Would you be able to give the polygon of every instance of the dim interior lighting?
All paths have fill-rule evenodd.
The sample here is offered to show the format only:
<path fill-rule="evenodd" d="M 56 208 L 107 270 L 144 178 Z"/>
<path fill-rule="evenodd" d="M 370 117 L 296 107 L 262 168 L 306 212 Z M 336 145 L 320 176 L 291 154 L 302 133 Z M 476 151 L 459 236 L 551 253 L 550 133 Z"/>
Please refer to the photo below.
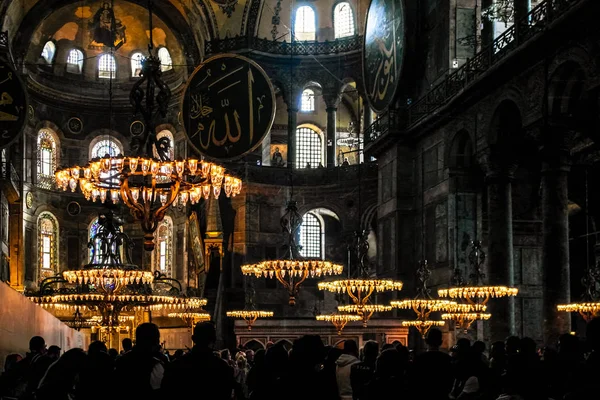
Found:
<path fill-rule="evenodd" d="M 363 323 L 363 327 L 367 327 L 368 322 L 375 312 L 388 312 L 392 310 L 392 306 L 383 305 L 379 304 L 373 304 L 359 305 L 353 304 L 351 305 L 346 305 L 338 306 L 338 311 L 346 313 L 355 313 L 362 317 Z"/>
<path fill-rule="evenodd" d="M 317 321 L 322 321 L 331 322 L 337 330 L 338 335 L 341 335 L 343 330 L 348 322 L 355 321 L 360 321 L 364 318 L 360 315 L 354 314 L 346 314 L 332 313 L 334 314 L 317 315 L 316 318 Z"/>
<path fill-rule="evenodd" d="M 242 319 L 246 322 L 248 330 L 251 330 L 254 323 L 258 318 L 270 318 L 274 316 L 274 314 L 272 311 L 252 310 L 234 310 L 232 311 L 227 311 L 226 316 L 230 318 Z"/>
<path fill-rule="evenodd" d="M 381 292 L 397 290 L 401 290 L 403 286 L 402 282 L 393 280 L 375 279 L 348 279 L 346 280 L 338 280 L 326 282 L 319 282 L 318 285 L 319 290 L 326 290 L 334 293 L 341 294 L 347 293 L 354 303 L 354 304 L 364 306 L 374 292 Z"/>

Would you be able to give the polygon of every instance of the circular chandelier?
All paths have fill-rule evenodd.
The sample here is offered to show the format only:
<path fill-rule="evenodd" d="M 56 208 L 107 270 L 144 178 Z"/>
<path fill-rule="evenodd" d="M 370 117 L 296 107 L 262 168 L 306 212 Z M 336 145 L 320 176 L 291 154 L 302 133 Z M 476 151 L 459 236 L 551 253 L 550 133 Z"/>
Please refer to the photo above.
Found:
<path fill-rule="evenodd" d="M 140 222 L 144 234 L 144 247 L 148 252 L 154 249 L 154 233 L 163 219 L 169 206 L 185 206 L 188 201 L 194 205 L 202 198 L 207 199 L 211 194 L 217 199 L 223 190 L 227 196 L 234 196 L 240 193 L 242 186 L 241 180 L 227 174 L 224 168 L 212 163 L 192 158 L 174 161 L 170 159 L 169 149 L 172 145 L 169 140 L 157 139 L 156 124 L 160 117 L 165 118 L 172 95 L 168 85 L 162 80 L 161 60 L 153 54 L 152 9 L 150 4 L 149 9 L 150 30 L 148 50 L 150 55 L 143 59 L 140 77 L 133 86 L 130 95 L 130 101 L 134 109 L 134 114 L 142 114 L 145 123 L 143 132 L 131 139 L 132 155 L 127 157 L 106 155 L 100 158 L 95 158 L 83 167 L 78 166 L 57 170 L 55 176 L 57 186 L 65 191 L 69 189 L 74 193 L 78 186 L 87 200 L 104 202 L 109 201 L 115 204 L 121 201 L 127 206 L 135 220 Z M 112 74 L 109 78 L 109 97 L 110 118 L 112 122 Z"/>
<path fill-rule="evenodd" d="M 383 305 L 379 304 L 374 304 L 358 305 L 354 304 L 352 305 L 344 305 L 338 306 L 338 311 L 346 313 L 353 313 L 357 314 L 362 317 L 363 327 L 367 327 L 368 322 L 375 312 L 388 312 L 392 310 L 392 306 Z"/>
<path fill-rule="evenodd" d="M 391 306 L 395 308 L 404 309 L 411 309 L 415 312 L 417 316 L 416 320 L 402 322 L 403 327 L 415 327 L 424 339 L 431 327 L 439 327 L 445 325 L 444 321 L 429 319 L 432 312 L 441 311 L 448 311 L 458 303 L 452 301 L 432 298 L 427 283 L 431 275 L 431 271 L 428 267 L 427 261 L 423 260 L 420 264 L 416 272 L 417 277 L 420 282 L 420 285 L 417 290 L 417 296 L 413 299 L 407 299 L 399 301 L 392 301 Z"/>
<path fill-rule="evenodd" d="M 337 264 L 326 260 L 314 259 L 306 259 L 299 256 L 299 249 L 296 243 L 295 237 L 302 221 L 297 209 L 295 201 L 291 200 L 287 203 L 286 211 L 281 218 L 280 223 L 286 234 L 287 238 L 287 253 L 282 260 L 269 260 L 251 264 L 241 265 L 242 274 L 249 276 L 262 277 L 271 279 L 276 278 L 284 287 L 288 291 L 289 297 L 289 306 L 295 306 L 301 284 L 308 278 L 319 278 L 326 275 L 340 275 L 343 271 L 343 265 Z"/>
<path fill-rule="evenodd" d="M 465 285 L 458 269 L 455 269 L 453 280 L 456 286 L 445 289 L 438 290 L 439 297 L 448 297 L 454 299 L 463 299 L 464 303 L 458 304 L 446 314 L 441 315 L 443 320 L 452 320 L 458 323 L 466 332 L 475 320 L 487 320 L 491 318 L 491 314 L 483 312 L 486 310 L 488 301 L 492 298 L 513 297 L 519 293 L 517 288 L 500 285 L 498 286 L 492 286 L 484 285 L 483 282 L 485 275 L 481 269 L 485 260 L 485 253 L 482 249 L 480 241 L 471 241 L 471 250 L 468 256 L 468 260 L 474 271 L 470 276 L 471 280 L 470 284 Z"/>
<path fill-rule="evenodd" d="M 274 316 L 274 313 L 271 311 L 249 310 L 235 310 L 233 311 L 227 311 L 226 313 L 227 317 L 232 318 L 241 319 L 246 320 L 247 328 L 250 332 L 254 323 L 258 318 L 269 318 Z"/>
<path fill-rule="evenodd" d="M 363 319 L 362 315 L 352 314 L 345 314 L 331 313 L 333 314 L 317 315 L 316 318 L 317 321 L 322 321 L 331 322 L 335 327 L 337 331 L 338 335 L 341 335 L 343 330 L 348 323 L 352 321 L 359 321 Z"/>
<path fill-rule="evenodd" d="M 371 296 L 374 292 L 381 292 L 397 290 L 401 290 L 403 286 L 403 282 L 383 279 L 372 279 L 366 278 L 364 279 L 349 279 L 324 282 L 319 282 L 318 285 L 319 290 L 327 290 L 334 293 L 342 294 L 347 293 L 354 303 L 355 304 L 364 307 Z"/>
<path fill-rule="evenodd" d="M 67 310 L 75 311 L 77 318 L 81 319 L 81 311 L 94 313 L 96 324 L 103 327 L 120 327 L 122 313 L 139 310 L 184 309 L 194 306 L 207 304 L 205 299 L 183 295 L 180 282 L 157 272 L 143 271 L 131 262 L 129 250 L 133 247 L 130 238 L 120 230 L 121 222 L 111 213 L 99 214 L 97 232 L 90 240 L 88 246 L 91 250 L 92 262 L 77 270 L 68 270 L 58 275 L 45 278 L 42 282 L 38 291 L 24 293 L 35 303 L 55 313 Z M 121 259 L 122 252 L 125 256 L 126 262 Z M 120 251 L 123 246 L 127 251 Z"/>

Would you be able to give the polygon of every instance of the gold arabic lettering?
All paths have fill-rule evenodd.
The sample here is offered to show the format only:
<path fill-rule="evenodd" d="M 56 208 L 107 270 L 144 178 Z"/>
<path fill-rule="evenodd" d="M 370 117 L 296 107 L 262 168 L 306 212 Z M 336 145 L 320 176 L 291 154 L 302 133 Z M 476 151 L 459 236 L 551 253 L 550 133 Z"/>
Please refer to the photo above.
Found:
<path fill-rule="evenodd" d="M 372 99 L 376 93 L 379 100 L 385 99 L 390 82 L 393 82 L 394 78 L 393 70 L 394 62 L 393 56 L 394 52 L 393 43 L 392 41 L 390 49 L 387 48 L 383 39 L 377 37 L 376 42 L 380 53 L 382 57 L 381 61 L 377 69 L 374 80 L 374 85 L 370 95 Z M 379 76 L 382 74 L 383 72 L 383 76 Z"/>

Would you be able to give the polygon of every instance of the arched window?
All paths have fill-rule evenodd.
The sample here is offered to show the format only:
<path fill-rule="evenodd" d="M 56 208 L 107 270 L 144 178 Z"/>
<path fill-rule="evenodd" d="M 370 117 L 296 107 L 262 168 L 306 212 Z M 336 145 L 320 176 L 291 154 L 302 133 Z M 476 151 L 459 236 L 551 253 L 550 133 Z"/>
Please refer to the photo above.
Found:
<path fill-rule="evenodd" d="M 142 70 L 142 61 L 144 58 L 143 54 L 141 52 L 137 52 L 132 55 L 131 60 L 132 77 L 139 77 Z"/>
<path fill-rule="evenodd" d="M 171 56 L 167 48 L 165 47 L 161 47 L 158 52 L 158 57 L 161 63 L 161 71 L 163 72 L 171 70 L 173 68 Z"/>
<path fill-rule="evenodd" d="M 160 271 L 168 276 L 172 276 L 172 261 L 173 239 L 173 224 L 171 219 L 169 216 L 165 216 L 164 220 L 161 221 L 155 233 L 155 239 L 156 245 L 154 253 L 154 269 Z"/>
<path fill-rule="evenodd" d="M 42 212 L 38 219 L 38 239 L 39 257 L 40 279 L 55 275 L 58 270 L 58 245 L 57 241 L 59 236 L 57 220 L 53 214 L 49 212 Z"/>
<path fill-rule="evenodd" d="M 341 38 L 355 35 L 355 30 L 353 14 L 351 6 L 348 2 L 340 2 L 335 6 L 334 11 L 334 22 L 335 38 Z"/>
<path fill-rule="evenodd" d="M 301 248 L 300 254 L 304 257 L 311 258 L 322 258 L 322 242 L 323 228 L 320 220 L 314 213 L 308 213 L 303 216 L 303 220 L 299 230 L 300 234 L 300 240 L 299 240 Z"/>
<path fill-rule="evenodd" d="M 89 262 L 92 263 L 99 264 L 103 262 L 104 254 L 104 249 L 102 248 L 100 239 L 96 237 L 101 227 L 99 223 L 98 216 L 90 223 L 88 231 L 89 235 L 88 237 L 89 241 L 88 243 L 89 253 Z M 117 249 L 116 244 L 113 244 L 112 249 L 113 254 Z M 119 227 L 119 230 L 122 231 L 122 227 Z M 90 248 L 89 243 L 93 244 Z M 123 251 L 123 248 L 120 249 Z"/>
<path fill-rule="evenodd" d="M 116 78 L 116 63 L 114 57 L 110 54 L 104 54 L 99 57 L 98 64 L 98 77 L 103 79 Z"/>
<path fill-rule="evenodd" d="M 77 49 L 70 49 L 67 59 L 66 70 L 67 72 L 77 74 L 81 74 L 83 69 L 83 61 L 84 57 L 83 52 Z"/>
<path fill-rule="evenodd" d="M 103 139 L 97 141 L 93 146 L 90 153 L 90 159 L 97 158 L 101 158 L 108 154 L 111 158 L 122 154 L 122 150 L 119 144 L 115 141 L 109 138 Z"/>
<path fill-rule="evenodd" d="M 45 189 L 51 189 L 54 181 L 54 175 L 57 165 L 57 154 L 58 150 L 57 139 L 55 135 L 51 130 L 44 128 L 39 131 L 37 140 L 38 158 L 37 181 L 37 185 Z"/>
<path fill-rule="evenodd" d="M 315 110 L 315 95 L 313 90 L 311 89 L 306 89 L 302 92 L 301 101 L 301 105 L 300 110 L 303 112 L 311 112 Z"/>
<path fill-rule="evenodd" d="M 48 64 L 52 64 L 56 50 L 56 46 L 55 45 L 52 41 L 48 41 L 44 46 L 42 51 L 41 56 L 47 63 Z"/>
<path fill-rule="evenodd" d="M 294 30 L 295 40 L 300 41 L 314 41 L 316 38 L 316 29 L 315 14 L 313 8 L 309 6 L 300 6 L 296 11 L 294 26 Z"/>
<path fill-rule="evenodd" d="M 299 127 L 296 132 L 296 147 L 297 155 L 296 168 L 317 168 L 322 162 L 322 142 L 320 134 L 308 127 Z"/>

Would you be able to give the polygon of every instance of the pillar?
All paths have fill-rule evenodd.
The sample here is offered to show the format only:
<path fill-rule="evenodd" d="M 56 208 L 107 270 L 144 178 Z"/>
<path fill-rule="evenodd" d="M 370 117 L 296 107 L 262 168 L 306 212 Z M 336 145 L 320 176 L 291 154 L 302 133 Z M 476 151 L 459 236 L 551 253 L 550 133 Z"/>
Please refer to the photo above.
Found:
<path fill-rule="evenodd" d="M 337 89 L 331 89 L 336 93 L 323 96 L 326 106 L 327 118 L 326 141 L 326 167 L 336 167 L 336 134 L 337 130 L 336 126 L 337 112 L 337 108 L 339 104 L 340 98 L 337 93 Z"/>
<path fill-rule="evenodd" d="M 288 158 L 287 162 L 288 168 L 296 168 L 296 133 L 297 119 L 298 107 L 294 105 L 295 103 L 291 105 L 288 104 Z"/>
<path fill-rule="evenodd" d="M 568 211 L 568 179 L 569 165 L 566 151 L 559 151 L 555 152 L 543 152 L 542 177 L 542 213 L 543 231 L 542 254 L 543 286 L 543 320 L 544 342 L 550 345 L 555 345 L 560 334 L 571 332 L 571 315 L 567 313 L 559 313 L 556 308 L 557 304 L 565 304 L 570 302 L 569 234 Z"/>
<path fill-rule="evenodd" d="M 512 211 L 512 177 L 515 167 L 489 172 L 486 177 L 488 200 L 488 235 L 487 239 L 488 247 L 488 285 L 505 285 L 513 288 L 515 283 L 514 274 Z M 503 340 L 508 336 L 516 334 L 515 306 L 514 298 L 495 299 L 489 300 L 488 309 L 492 316 L 490 327 L 492 341 Z"/>
<path fill-rule="evenodd" d="M 489 19 L 482 16 L 481 23 L 482 21 L 481 38 L 481 48 L 485 48 L 487 46 L 491 44 L 494 38 L 494 22 Z M 494 0 L 481 0 L 481 10 L 482 12 L 489 8 L 489 7 L 493 5 Z"/>

